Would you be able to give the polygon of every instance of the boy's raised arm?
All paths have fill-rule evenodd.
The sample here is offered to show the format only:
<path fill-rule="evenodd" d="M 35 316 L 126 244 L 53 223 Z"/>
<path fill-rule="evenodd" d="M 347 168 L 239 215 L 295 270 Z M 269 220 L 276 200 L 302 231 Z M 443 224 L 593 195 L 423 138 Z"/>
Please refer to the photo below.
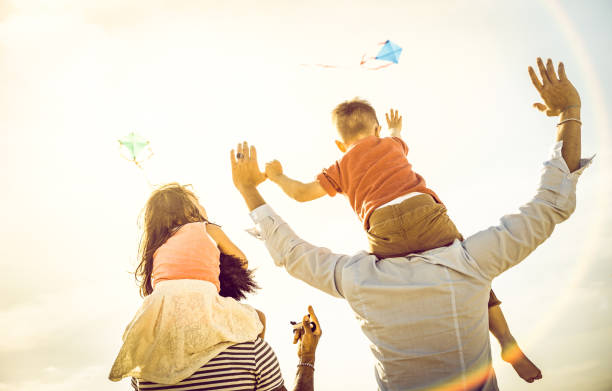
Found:
<path fill-rule="evenodd" d="M 385 113 L 386 120 L 392 137 L 401 137 L 402 123 L 402 116 L 398 115 L 398 110 L 391 109 L 389 113 Z"/>
<path fill-rule="evenodd" d="M 290 178 L 283 174 L 281 163 L 277 159 L 266 164 L 265 171 L 267 177 L 272 181 L 281 187 L 282 190 L 290 197 L 299 202 L 305 202 L 317 199 L 327 194 L 324 188 L 320 185 L 318 181 L 314 181 L 309 183 L 304 183 Z"/>

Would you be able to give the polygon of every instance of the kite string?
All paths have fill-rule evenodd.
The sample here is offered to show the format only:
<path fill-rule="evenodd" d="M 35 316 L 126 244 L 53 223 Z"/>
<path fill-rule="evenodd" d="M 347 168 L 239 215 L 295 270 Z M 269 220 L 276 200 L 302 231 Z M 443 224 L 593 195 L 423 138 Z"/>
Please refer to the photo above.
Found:
<path fill-rule="evenodd" d="M 376 70 L 388 67 L 395 63 L 388 63 L 378 66 L 373 67 L 371 66 L 367 66 L 368 60 L 375 60 L 375 57 L 371 57 L 365 60 L 363 56 L 359 65 L 349 66 L 343 66 L 324 64 L 316 63 L 318 64 L 300 64 L 300 66 L 317 67 L 329 69 L 357 69 L 372 70 Z"/>
<path fill-rule="evenodd" d="M 141 163 L 135 160 L 132 160 L 132 161 L 141 171 L 145 180 L 151 189 L 154 189 L 155 187 L 150 180 L 146 171 L 142 165 L 141 164 Z"/>
<path fill-rule="evenodd" d="M 364 69 L 369 70 L 377 70 L 388 67 L 394 64 L 392 63 L 388 63 L 378 66 L 374 67 L 370 67 L 362 66 Z"/>
<path fill-rule="evenodd" d="M 362 55 L 359 65 L 359 69 L 360 68 L 367 70 L 377 70 L 385 68 L 393 65 L 393 62 L 377 66 L 366 66 L 367 62 L 378 60 L 377 56 L 371 56 L 366 53 Z M 341 66 L 325 64 L 317 63 L 315 64 L 299 64 L 302 66 L 307 66 L 324 68 L 333 69 L 345 69 L 358 68 L 355 66 Z M 377 44 L 378 46 L 382 46 L 391 42 L 388 39 Z"/>
<path fill-rule="evenodd" d="M 150 158 L 154 155 L 154 153 L 150 147 L 149 145 L 148 147 L 149 151 L 149 155 L 145 158 L 139 161 L 134 158 L 129 158 L 125 156 L 124 155 L 121 151 L 121 144 L 119 144 L 119 148 L 120 156 L 124 159 L 135 164 L 140 170 L 145 180 L 149 186 L 152 190 L 156 187 L 155 186 L 150 180 L 146 170 L 145 169 L 141 163 L 142 163 Z"/>

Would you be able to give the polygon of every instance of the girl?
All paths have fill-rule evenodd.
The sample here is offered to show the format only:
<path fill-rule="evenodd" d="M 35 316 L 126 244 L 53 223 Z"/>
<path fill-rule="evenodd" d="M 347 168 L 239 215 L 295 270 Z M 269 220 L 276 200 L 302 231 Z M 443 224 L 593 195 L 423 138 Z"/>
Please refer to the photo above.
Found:
<path fill-rule="evenodd" d="M 232 279 L 232 291 L 224 294 L 238 298 L 244 297 L 243 292 L 250 292 L 257 286 L 250 278 L 246 257 L 229 239 L 219 226 L 208 222 L 205 209 L 200 205 L 196 196 L 184 186 L 173 182 L 155 190 L 145 205 L 144 222 L 144 233 L 141 240 L 139 253 L 140 263 L 136 270 L 136 278 L 140 285 L 140 294 L 145 298 L 141 307 L 132 321 L 127 327 L 123 337 L 123 344 L 109 376 L 111 380 L 118 381 L 127 376 L 164 384 L 174 384 L 190 376 L 204 364 L 231 345 L 254 340 L 259 336 L 263 336 L 263 315 L 251 307 L 219 294 L 222 289 L 220 278 L 220 258 L 224 260 L 227 269 L 222 278 Z M 233 271 L 237 276 L 230 276 L 226 271 Z"/>

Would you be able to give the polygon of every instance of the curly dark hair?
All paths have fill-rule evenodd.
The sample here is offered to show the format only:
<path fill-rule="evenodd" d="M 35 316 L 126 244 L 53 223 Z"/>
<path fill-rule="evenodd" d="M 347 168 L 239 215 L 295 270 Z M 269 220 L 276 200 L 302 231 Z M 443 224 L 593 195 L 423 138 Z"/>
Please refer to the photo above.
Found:
<path fill-rule="evenodd" d="M 220 258 L 220 273 L 219 277 L 220 283 L 220 290 L 219 295 L 225 297 L 230 297 L 238 301 L 244 299 L 248 293 L 253 293 L 259 287 L 253 278 L 253 270 L 244 269 L 242 260 L 233 256 L 227 254 L 221 253 Z"/>

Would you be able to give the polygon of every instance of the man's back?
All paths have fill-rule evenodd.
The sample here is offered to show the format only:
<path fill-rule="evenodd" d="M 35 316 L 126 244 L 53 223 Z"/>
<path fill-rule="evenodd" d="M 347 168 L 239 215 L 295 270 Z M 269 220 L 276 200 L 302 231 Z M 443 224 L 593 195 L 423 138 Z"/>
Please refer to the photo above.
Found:
<path fill-rule="evenodd" d="M 457 241 L 453 245 L 406 258 L 395 258 L 380 260 L 366 253 L 355 254 L 344 266 L 342 272 L 342 292 L 359 319 L 364 333 L 372 343 L 371 349 L 377 360 L 376 377 L 380 388 L 386 390 L 416 389 L 436 384 L 457 383 L 465 387 L 488 390 L 497 390 L 492 368 L 488 329 L 487 303 L 489 298 L 490 282 L 475 269 L 467 266 L 461 242 Z"/>

